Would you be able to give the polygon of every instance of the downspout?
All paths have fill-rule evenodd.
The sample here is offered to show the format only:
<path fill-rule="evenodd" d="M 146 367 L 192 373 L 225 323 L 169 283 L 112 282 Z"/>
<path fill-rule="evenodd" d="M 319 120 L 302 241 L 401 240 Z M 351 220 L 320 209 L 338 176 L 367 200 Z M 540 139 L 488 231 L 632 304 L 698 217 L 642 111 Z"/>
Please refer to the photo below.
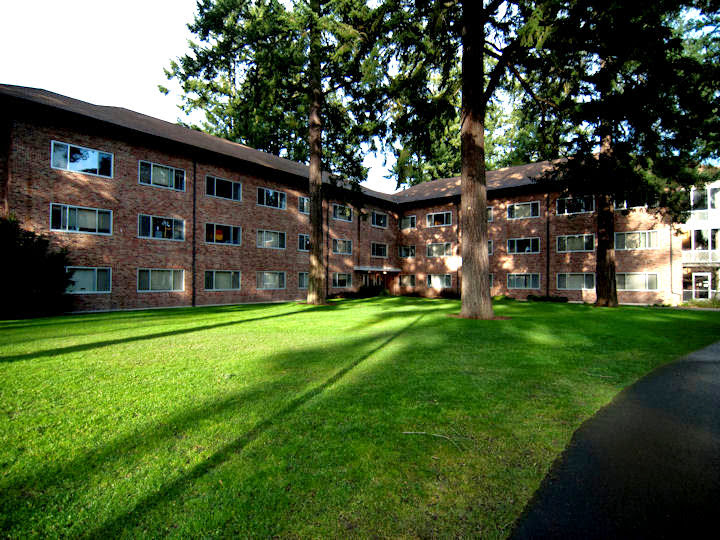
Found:
<path fill-rule="evenodd" d="M 550 193 L 547 193 L 546 196 L 546 293 L 546 297 L 550 296 L 549 292 L 550 290 L 550 246 L 551 248 L 550 239 Z"/>
<path fill-rule="evenodd" d="M 193 163 L 193 192 L 192 227 L 192 307 L 196 307 L 196 261 L 197 257 L 196 250 L 196 230 L 197 198 L 197 162 L 194 158 Z"/>

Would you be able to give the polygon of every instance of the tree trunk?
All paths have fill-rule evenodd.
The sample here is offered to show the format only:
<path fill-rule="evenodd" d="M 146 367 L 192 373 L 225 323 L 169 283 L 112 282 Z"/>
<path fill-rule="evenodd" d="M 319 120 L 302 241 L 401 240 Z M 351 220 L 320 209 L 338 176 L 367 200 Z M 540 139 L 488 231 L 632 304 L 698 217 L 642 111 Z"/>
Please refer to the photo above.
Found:
<path fill-rule="evenodd" d="M 616 284 L 616 272 L 614 242 L 614 213 L 612 196 L 605 194 L 596 196 L 597 204 L 597 241 L 596 264 L 596 306 L 614 307 L 618 306 Z"/>
<path fill-rule="evenodd" d="M 317 19 L 320 15 L 320 0 L 311 0 L 310 43 L 310 98 L 309 123 L 309 145 L 310 153 L 309 180 L 311 240 L 309 282 L 307 300 L 308 304 L 323 305 L 326 300 L 323 230 L 322 209 L 322 168 L 321 164 L 322 152 L 322 110 L 321 66 L 320 59 L 321 46 L 320 39 L 320 32 Z"/>
<path fill-rule="evenodd" d="M 484 128 L 486 105 L 483 98 L 484 90 L 484 44 L 483 3 L 475 0 L 462 0 L 462 41 L 463 45 L 462 70 L 461 165 L 461 221 L 463 237 L 461 247 L 462 262 L 461 317 L 479 319 L 492 319 L 494 315 L 490 296 L 487 215 L 487 201 Z"/>

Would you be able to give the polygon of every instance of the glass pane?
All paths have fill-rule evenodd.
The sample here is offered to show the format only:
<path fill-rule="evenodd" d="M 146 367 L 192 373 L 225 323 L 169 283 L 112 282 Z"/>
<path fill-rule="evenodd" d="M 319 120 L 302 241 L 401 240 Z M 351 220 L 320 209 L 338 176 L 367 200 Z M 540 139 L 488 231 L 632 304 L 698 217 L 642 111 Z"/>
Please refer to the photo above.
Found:
<path fill-rule="evenodd" d="M 98 211 L 98 232 L 110 234 L 111 232 L 111 213 L 108 211 Z"/>
<path fill-rule="evenodd" d="M 567 251 L 581 251 L 585 249 L 585 240 L 584 236 L 572 236 L 567 238 Z"/>
<path fill-rule="evenodd" d="M 111 273 L 110 269 L 97 269 L 97 292 L 106 292 L 110 291 L 111 285 L 110 280 Z"/>
<path fill-rule="evenodd" d="M 241 243 L 241 228 L 239 227 L 233 227 L 233 234 L 232 243 L 238 245 Z"/>
<path fill-rule="evenodd" d="M 584 274 L 569 274 L 567 278 L 567 288 L 571 290 L 582 290 L 584 283 Z"/>
<path fill-rule="evenodd" d="M 215 272 L 215 289 L 232 289 L 232 272 Z"/>
<path fill-rule="evenodd" d="M 283 208 L 282 209 L 286 208 L 286 197 L 285 193 L 279 193 L 279 208 Z"/>
<path fill-rule="evenodd" d="M 51 229 L 63 229 L 63 220 L 64 208 L 59 205 L 51 205 Z"/>
<path fill-rule="evenodd" d="M 265 190 L 261 188 L 258 188 L 257 197 L 257 203 L 261 205 L 265 205 Z"/>
<path fill-rule="evenodd" d="M 703 210 L 707 209 L 707 190 L 703 188 L 703 189 L 694 190 L 692 194 L 692 210 Z"/>
<path fill-rule="evenodd" d="M 206 224 L 206 242 L 210 243 L 214 243 L 215 239 L 214 226 L 213 224 Z"/>
<path fill-rule="evenodd" d="M 181 270 L 173 270 L 173 290 L 178 291 L 184 290 L 184 272 Z"/>
<path fill-rule="evenodd" d="M 95 210 L 78 209 L 78 230 L 85 232 L 97 232 L 97 214 Z"/>
<path fill-rule="evenodd" d="M 626 274 L 626 288 L 629 290 L 644 290 L 646 287 L 646 278 L 644 274 Z"/>
<path fill-rule="evenodd" d="M 157 185 L 168 187 L 173 187 L 174 185 L 172 170 L 166 167 L 152 164 L 152 184 Z"/>
<path fill-rule="evenodd" d="M 648 290 L 657 290 L 658 286 L 658 281 L 657 274 L 648 274 L 647 277 L 647 286 Z"/>
<path fill-rule="evenodd" d="M 210 290 L 214 289 L 213 271 L 206 271 L 205 274 L 205 288 L 206 290 Z"/>
<path fill-rule="evenodd" d="M 60 143 L 53 143 L 52 148 L 52 167 L 62 169 L 68 169 L 68 146 L 64 144 Z"/>
<path fill-rule="evenodd" d="M 149 277 L 150 271 L 148 270 L 139 270 L 138 275 L 138 290 L 145 291 L 150 290 L 150 275 Z"/>
<path fill-rule="evenodd" d="M 216 243 L 230 243 L 230 229 L 228 226 L 220 225 L 215 225 L 215 235 L 214 239 Z"/>
<path fill-rule="evenodd" d="M 184 220 L 174 220 L 173 233 L 173 239 L 180 240 L 184 239 Z"/>
<path fill-rule="evenodd" d="M 140 162 L 140 182 L 146 184 L 151 184 L 151 175 L 152 177 L 151 168 L 151 164 L 144 162 Z"/>
<path fill-rule="evenodd" d="M 77 208 L 68 208 L 68 227 L 67 225 L 68 230 L 78 230 L 77 217 Z"/>
<path fill-rule="evenodd" d="M 139 221 L 139 229 L 140 227 L 139 235 L 142 237 L 150 237 L 151 231 L 151 221 L 150 216 L 145 215 L 141 215 Z"/>
<path fill-rule="evenodd" d="M 558 289 L 567 289 L 567 274 L 558 274 Z"/>
<path fill-rule="evenodd" d="M 157 217 L 151 217 L 152 221 L 153 237 L 158 238 L 167 239 L 172 238 L 172 228 L 173 220 L 165 218 Z"/>
<path fill-rule="evenodd" d="M 111 177 L 112 175 L 112 155 L 107 153 L 99 152 L 99 174 L 104 176 Z"/>
<path fill-rule="evenodd" d="M 150 278 L 151 284 L 151 290 L 160 290 L 164 291 L 168 290 L 172 290 L 172 270 L 152 270 Z"/>
<path fill-rule="evenodd" d="M 73 292 L 95 292 L 95 271 L 91 269 L 75 269 L 72 276 L 72 282 L 70 290 Z"/>
<path fill-rule="evenodd" d="M 626 285 L 625 274 L 617 274 L 616 277 L 616 286 L 618 290 L 624 290 L 626 289 Z"/>
<path fill-rule="evenodd" d="M 279 201 L 278 192 L 272 191 L 266 191 L 265 195 L 266 205 L 273 207 L 279 207 Z"/>
<path fill-rule="evenodd" d="M 709 244 L 708 231 L 704 230 L 694 230 L 694 250 L 709 250 Z"/>
<path fill-rule="evenodd" d="M 649 248 L 656 248 L 658 245 L 658 241 L 657 239 L 658 235 L 657 231 L 652 231 L 647 233 L 646 240 L 647 244 L 646 247 Z"/>
<path fill-rule="evenodd" d="M 712 228 L 710 237 L 711 241 L 711 249 L 714 250 L 718 250 L 720 245 L 720 229 L 713 229 Z"/>
<path fill-rule="evenodd" d="M 181 190 L 181 191 L 185 189 L 185 172 L 182 170 L 175 170 L 174 173 L 175 178 L 174 187 L 177 190 Z"/>
<path fill-rule="evenodd" d="M 212 196 L 215 194 L 215 178 L 213 177 L 208 176 L 207 178 L 206 176 L 206 194 Z"/>
<path fill-rule="evenodd" d="M 715 209 L 720 209 L 720 187 L 713 187 L 709 188 L 710 200 L 710 208 Z"/>
<path fill-rule="evenodd" d="M 591 290 L 595 288 L 594 278 L 594 274 L 585 274 L 585 288 L 589 290 Z"/>
<path fill-rule="evenodd" d="M 73 171 L 95 174 L 98 174 L 98 156 L 96 151 L 73 146 L 70 146 L 69 155 L 69 169 Z"/>
<path fill-rule="evenodd" d="M 233 272 L 232 275 L 232 288 L 235 289 L 240 289 L 240 272 Z"/>
<path fill-rule="evenodd" d="M 567 251 L 567 241 L 566 237 L 558 237 L 557 241 L 558 245 L 558 251 L 561 252 Z"/>
<path fill-rule="evenodd" d="M 638 249 L 642 247 L 642 241 L 640 233 L 625 233 L 625 249 Z"/>
<path fill-rule="evenodd" d="M 532 284 L 532 288 L 535 289 L 539 289 L 540 285 L 539 284 L 539 275 L 537 274 L 533 274 L 531 277 Z"/>
<path fill-rule="evenodd" d="M 215 196 L 231 199 L 233 198 L 233 194 L 232 183 L 226 180 L 218 179 L 217 178 L 215 188 Z"/>
<path fill-rule="evenodd" d="M 594 236 L 591 235 L 587 235 L 583 238 L 585 238 L 585 249 L 590 251 L 594 250 Z"/>
<path fill-rule="evenodd" d="M 240 183 L 233 183 L 233 199 L 238 201 L 242 198 L 241 194 L 241 190 L 242 186 Z"/>

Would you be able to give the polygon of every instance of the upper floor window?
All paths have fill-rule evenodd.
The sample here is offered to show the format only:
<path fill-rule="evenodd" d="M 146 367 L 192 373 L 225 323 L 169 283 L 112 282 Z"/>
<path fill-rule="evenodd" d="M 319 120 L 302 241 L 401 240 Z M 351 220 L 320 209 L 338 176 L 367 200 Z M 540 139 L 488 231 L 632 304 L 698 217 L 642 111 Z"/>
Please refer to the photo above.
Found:
<path fill-rule="evenodd" d="M 205 290 L 212 291 L 227 291 L 240 290 L 241 286 L 241 271 L 206 270 L 205 273 Z"/>
<path fill-rule="evenodd" d="M 492 255 L 493 253 L 493 240 L 488 240 L 488 255 Z"/>
<path fill-rule="evenodd" d="M 516 238 L 507 240 L 507 252 L 510 254 L 539 253 L 540 251 L 540 237 L 533 237 L 531 238 Z"/>
<path fill-rule="evenodd" d="M 720 249 L 720 229 L 696 229 L 689 231 L 683 241 L 682 249 L 684 250 L 715 251 Z"/>
<path fill-rule="evenodd" d="M 487 208 L 487 221 L 489 222 L 493 222 L 494 218 L 494 214 L 493 207 L 489 206 Z"/>
<path fill-rule="evenodd" d="M 452 256 L 452 244 L 448 242 L 449 243 L 431 243 L 427 245 L 427 257 L 443 257 Z"/>
<path fill-rule="evenodd" d="M 516 203 L 508 205 L 507 210 L 507 219 L 522 219 L 539 217 L 539 210 L 540 206 L 539 201 L 533 201 L 531 202 Z"/>
<path fill-rule="evenodd" d="M 71 272 L 71 282 L 66 292 L 70 294 L 102 294 L 111 292 L 111 268 L 107 267 L 66 267 L 66 271 Z"/>
<path fill-rule="evenodd" d="M 181 191 L 185 190 L 185 170 L 140 160 L 139 163 L 139 183 L 159 187 Z"/>
<path fill-rule="evenodd" d="M 112 211 L 51 203 L 50 228 L 53 230 L 82 233 L 108 235 L 112 234 Z"/>
<path fill-rule="evenodd" d="M 52 168 L 87 174 L 109 178 L 113 177 L 113 154 L 66 143 L 56 141 L 52 141 L 51 146 L 51 166 Z"/>
<path fill-rule="evenodd" d="M 557 273 L 557 289 L 562 290 L 591 290 L 595 289 L 595 273 Z"/>
<path fill-rule="evenodd" d="M 400 221 L 400 230 L 412 229 L 416 229 L 416 215 L 411 215 L 409 216 L 403 216 Z"/>
<path fill-rule="evenodd" d="M 384 213 L 380 213 L 372 210 L 372 226 L 382 228 L 387 228 L 388 224 L 388 215 Z"/>
<path fill-rule="evenodd" d="M 616 273 L 616 280 L 617 290 L 630 291 L 651 291 L 658 290 L 658 275 L 655 273 Z"/>
<path fill-rule="evenodd" d="M 264 271 L 262 272 L 257 272 L 256 275 L 257 289 L 271 290 L 282 289 L 286 289 L 286 273 L 277 271 Z"/>
<path fill-rule="evenodd" d="M 378 243 L 372 242 L 371 245 L 371 256 L 374 257 L 387 258 L 388 254 L 388 248 L 387 244 L 382 243 Z"/>
<path fill-rule="evenodd" d="M 352 240 L 337 239 L 333 239 L 332 246 L 333 253 L 338 254 L 345 254 L 349 255 L 352 254 Z"/>
<path fill-rule="evenodd" d="M 353 216 L 352 208 L 348 206 L 337 204 L 333 204 L 333 218 L 337 220 L 352 222 Z"/>
<path fill-rule="evenodd" d="M 257 230 L 257 248 L 280 249 L 285 249 L 286 245 L 286 233 L 282 232 L 265 230 Z"/>
<path fill-rule="evenodd" d="M 138 271 L 138 292 L 176 292 L 184 290 L 184 270 L 168 269 L 146 269 L 140 268 Z"/>
<path fill-rule="evenodd" d="M 452 212 L 443 212 L 433 213 L 427 214 L 426 218 L 426 222 L 428 227 L 438 227 L 450 225 L 452 224 Z"/>
<path fill-rule="evenodd" d="M 415 257 L 415 245 L 402 245 L 400 246 L 399 247 L 399 256 L 402 258 L 411 258 Z"/>
<path fill-rule="evenodd" d="M 299 234 L 298 237 L 298 251 L 309 251 L 310 249 L 310 235 L 306 234 Z"/>
<path fill-rule="evenodd" d="M 307 197 L 300 196 L 298 200 L 298 209 L 300 213 L 306 214 L 310 215 L 310 199 L 311 198 Z"/>
<path fill-rule="evenodd" d="M 184 240 L 184 220 L 168 217 L 155 216 L 139 214 L 138 219 L 138 236 L 142 238 L 148 238 L 180 241 Z"/>
<path fill-rule="evenodd" d="M 557 237 L 557 251 L 561 253 L 564 252 L 587 252 L 594 251 L 595 247 L 594 242 L 594 234 L 581 234 L 579 235 L 565 235 Z"/>
<path fill-rule="evenodd" d="M 273 190 L 272 189 L 259 187 L 257 193 L 257 205 L 280 209 L 286 209 L 286 195 L 284 192 Z"/>
<path fill-rule="evenodd" d="M 231 200 L 238 201 L 242 201 L 242 183 L 240 182 L 228 180 L 209 175 L 206 175 L 206 195 Z"/>
<path fill-rule="evenodd" d="M 591 195 L 586 196 L 576 197 L 558 198 L 556 202 L 556 210 L 557 214 L 562 214 L 566 215 L 571 214 L 587 213 L 595 211 L 595 198 Z"/>
<path fill-rule="evenodd" d="M 646 249 L 654 249 L 658 247 L 658 231 L 636 231 L 634 232 L 625 232 L 615 233 L 615 250 L 621 250 Z"/>
<path fill-rule="evenodd" d="M 207 243 L 218 244 L 222 244 L 241 245 L 241 227 L 214 223 L 206 223 L 206 229 L 205 238 Z"/>

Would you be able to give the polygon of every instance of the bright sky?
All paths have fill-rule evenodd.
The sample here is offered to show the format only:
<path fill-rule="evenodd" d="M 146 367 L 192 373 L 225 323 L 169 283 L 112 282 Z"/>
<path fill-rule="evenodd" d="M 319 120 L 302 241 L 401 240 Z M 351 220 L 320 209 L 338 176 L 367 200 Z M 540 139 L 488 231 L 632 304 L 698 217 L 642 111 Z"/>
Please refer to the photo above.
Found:
<path fill-rule="evenodd" d="M 171 59 L 181 56 L 187 49 L 187 42 L 192 36 L 186 26 L 193 18 L 197 0 L 24 0 L 20 2 L 5 0 L 0 5 L 0 83 L 40 88 L 96 104 L 122 107 L 171 122 L 185 117 L 177 107 L 179 100 L 178 87 L 168 82 L 163 71 Z M 371 168 L 369 179 L 364 185 L 377 191 L 390 192 L 395 191 L 395 181 L 384 179 L 387 170 L 382 164 L 383 157 L 367 156 L 363 165 Z M 162 95 L 156 88 L 161 84 L 172 90 L 168 96 Z"/>

